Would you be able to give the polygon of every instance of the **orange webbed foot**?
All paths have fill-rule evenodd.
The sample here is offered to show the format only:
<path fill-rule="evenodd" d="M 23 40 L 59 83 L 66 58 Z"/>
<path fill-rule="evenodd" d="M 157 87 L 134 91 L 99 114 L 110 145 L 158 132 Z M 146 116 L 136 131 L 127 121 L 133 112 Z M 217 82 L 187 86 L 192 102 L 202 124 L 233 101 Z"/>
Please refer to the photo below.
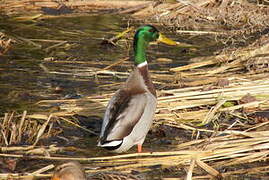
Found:
<path fill-rule="evenodd" d="M 139 144 L 137 146 L 138 153 L 142 153 L 142 146 L 143 145 Z"/>

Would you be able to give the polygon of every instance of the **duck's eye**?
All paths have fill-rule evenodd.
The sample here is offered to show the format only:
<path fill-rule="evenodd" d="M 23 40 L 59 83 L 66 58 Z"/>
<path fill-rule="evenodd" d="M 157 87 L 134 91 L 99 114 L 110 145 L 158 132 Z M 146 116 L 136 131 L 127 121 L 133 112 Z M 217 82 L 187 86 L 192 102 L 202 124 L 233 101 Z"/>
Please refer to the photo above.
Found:
<path fill-rule="evenodd" d="M 153 29 L 149 29 L 149 32 L 155 32 L 155 30 Z"/>

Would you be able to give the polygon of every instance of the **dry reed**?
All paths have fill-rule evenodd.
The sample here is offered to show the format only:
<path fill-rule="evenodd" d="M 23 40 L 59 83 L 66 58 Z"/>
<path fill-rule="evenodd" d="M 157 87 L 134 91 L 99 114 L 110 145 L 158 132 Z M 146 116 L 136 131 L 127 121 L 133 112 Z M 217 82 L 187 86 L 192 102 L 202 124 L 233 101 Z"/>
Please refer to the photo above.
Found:
<path fill-rule="evenodd" d="M 183 144 L 179 145 L 175 151 L 158 152 L 140 153 L 119 155 L 103 157 L 83 158 L 58 157 L 54 156 L 49 157 L 43 156 L 26 156 L 30 159 L 65 160 L 77 160 L 96 167 L 102 167 L 101 169 L 93 170 L 87 170 L 88 173 L 99 172 L 113 170 L 126 170 L 130 169 L 144 170 L 153 166 L 159 165 L 164 166 L 186 166 L 196 164 L 206 171 L 212 176 L 221 176 L 226 177 L 225 173 L 221 174 L 218 170 L 220 170 L 219 167 L 223 168 L 244 163 L 252 162 L 256 162 L 267 159 L 269 144 L 269 131 L 260 131 L 258 132 L 254 131 L 250 132 L 236 131 L 225 131 L 221 132 L 220 131 L 218 136 L 212 138 L 190 141 L 187 145 Z M 24 157 L 23 155 L 13 154 L 3 154 L 2 152 L 1 157 L 15 157 L 20 158 Z M 34 176 L 39 177 L 50 176 L 45 174 L 31 173 Z M 1 179 L 8 176 L 5 174 L 0 174 Z M 18 175 L 14 174 L 8 174 L 17 179 Z M 192 167 L 188 170 L 190 171 L 197 172 Z M 24 176 L 20 176 L 21 179 Z"/>
<path fill-rule="evenodd" d="M 249 168 L 247 171 L 242 169 L 222 173 L 222 169 L 246 163 L 260 162 L 268 160 L 269 148 L 269 131 L 261 130 L 268 128 L 268 119 L 263 122 L 256 121 L 248 115 L 269 108 L 269 87 L 267 63 L 268 35 L 264 37 L 246 48 L 241 48 L 236 51 L 224 52 L 217 56 L 196 59 L 194 63 L 186 66 L 172 68 L 170 72 L 152 71 L 152 76 L 154 83 L 166 88 L 158 91 L 158 107 L 156 113 L 155 124 L 159 125 L 163 124 L 184 130 L 188 133 L 196 133 L 198 139 L 172 146 L 173 151 L 155 152 L 136 154 L 128 154 L 112 156 L 87 158 L 81 157 L 60 157 L 55 153 L 62 148 L 53 146 L 39 147 L 38 143 L 42 138 L 54 134 L 51 127 L 54 119 L 66 122 L 83 130 L 96 135 L 94 131 L 84 128 L 68 118 L 77 115 L 102 117 L 107 103 L 115 90 L 119 87 L 120 83 L 108 84 L 100 84 L 100 88 L 106 89 L 105 93 L 97 94 L 79 99 L 47 100 L 40 101 L 35 105 L 42 106 L 48 106 L 52 103 L 61 102 L 58 112 L 54 112 L 48 115 L 44 114 L 27 114 L 26 110 L 20 117 L 14 113 L 6 114 L 1 120 L 1 134 L 0 143 L 7 147 L 1 147 L 0 157 L 28 158 L 28 159 L 61 161 L 66 160 L 77 160 L 94 167 L 86 172 L 92 173 L 115 170 L 124 171 L 133 170 L 146 171 L 155 166 L 168 167 L 172 166 L 183 167 L 189 167 L 187 174 L 187 179 L 195 179 L 225 177 L 236 174 L 268 173 L 268 167 Z M 117 71 L 113 68 L 131 66 L 127 59 L 119 60 L 113 64 L 109 61 L 103 61 L 104 67 L 77 71 L 76 77 L 95 77 L 97 82 L 113 76 L 125 80 L 129 73 Z M 43 173 L 54 167 L 49 165 L 27 175 L 15 174 L 0 174 L 0 178 L 50 177 L 51 173 Z M 236 118 L 232 124 L 224 124 L 222 129 L 205 127 L 204 125 L 211 125 L 217 122 L 221 124 L 225 114 Z M 28 139 L 30 146 L 17 147 L 11 146 L 23 140 L 25 131 L 32 135 Z M 39 47 L 38 42 L 48 41 L 40 39 L 20 39 Z M 240 101 L 247 94 L 253 95 L 254 100 L 242 103 Z M 66 41 L 53 41 L 54 45 L 48 47 L 47 51 L 65 43 Z M 41 68 L 48 74 L 59 74 L 63 72 L 51 71 L 43 65 Z M 252 120 L 257 124 L 249 126 L 239 120 Z M 97 62 L 88 62 L 76 61 L 75 63 L 87 63 L 94 66 Z M 53 63 L 74 63 L 69 61 L 56 61 Z M 257 58 L 262 58 L 258 65 L 254 62 Z M 203 133 L 207 133 L 207 138 L 199 136 Z M 181 12 L 179 5 L 167 9 L 179 8 Z M 72 71 L 66 75 L 75 75 Z M 227 80 L 228 83 L 220 83 Z M 204 170 L 203 174 L 199 169 Z"/>

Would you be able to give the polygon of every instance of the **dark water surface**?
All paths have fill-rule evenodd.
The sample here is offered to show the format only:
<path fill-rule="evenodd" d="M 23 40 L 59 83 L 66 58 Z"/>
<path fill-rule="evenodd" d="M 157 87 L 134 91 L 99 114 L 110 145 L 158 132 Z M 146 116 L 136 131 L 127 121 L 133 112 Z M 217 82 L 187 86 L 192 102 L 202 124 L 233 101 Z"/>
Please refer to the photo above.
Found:
<path fill-rule="evenodd" d="M 69 17 L 45 19 L 34 22 L 19 22 L 9 21 L 4 19 L 0 24 L 0 30 L 10 35 L 16 39 L 16 43 L 8 55 L 1 57 L 0 64 L 0 103 L 0 112 L 2 113 L 14 110 L 23 110 L 28 109 L 35 110 L 33 103 L 43 99 L 58 99 L 66 96 L 75 97 L 80 95 L 86 95 L 94 92 L 94 88 L 91 79 L 79 79 L 71 75 L 80 70 L 91 68 L 92 65 L 76 63 L 76 61 L 83 61 L 88 62 L 93 61 L 102 65 L 102 60 L 108 60 L 112 61 L 122 57 L 121 50 L 116 48 L 108 52 L 104 49 L 100 48 L 100 43 L 104 37 L 112 37 L 115 33 L 120 31 L 125 28 L 124 22 L 118 16 L 102 16 Z M 60 95 L 55 94 L 54 90 L 57 86 L 64 88 L 65 92 Z M 57 44 L 62 41 L 69 41 L 54 48 L 49 48 Z M 58 63 L 53 61 L 67 61 L 67 63 Z M 56 71 L 56 74 L 46 72 L 46 68 L 51 72 Z M 55 42 L 52 40 L 58 40 Z"/>

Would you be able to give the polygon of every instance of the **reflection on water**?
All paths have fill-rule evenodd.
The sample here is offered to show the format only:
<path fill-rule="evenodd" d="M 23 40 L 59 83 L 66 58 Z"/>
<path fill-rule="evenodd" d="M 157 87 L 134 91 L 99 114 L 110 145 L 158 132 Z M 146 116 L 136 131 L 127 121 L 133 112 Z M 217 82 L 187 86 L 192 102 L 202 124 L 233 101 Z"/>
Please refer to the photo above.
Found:
<path fill-rule="evenodd" d="M 100 47 L 101 38 L 113 36 L 114 32 L 124 30 L 123 22 L 118 16 L 91 16 L 75 17 L 55 18 L 40 20 L 36 22 L 18 22 L 1 20 L 0 28 L 5 32 L 15 38 L 17 42 L 15 46 L 6 57 L 1 58 L 0 65 L 1 69 L 0 84 L 0 112 L 4 112 L 12 110 L 22 110 L 31 108 L 31 104 L 42 99 L 47 99 L 62 98 L 65 96 L 75 96 L 86 91 L 93 92 L 95 86 L 91 79 L 74 80 L 75 77 L 65 75 L 65 73 L 70 74 L 81 69 L 91 68 L 91 65 L 84 64 L 54 63 L 53 60 L 72 61 L 98 62 L 101 64 L 102 60 L 114 60 L 121 57 L 120 49 L 116 48 L 108 53 Z M 62 74 L 47 74 L 42 67 L 47 68 L 50 72 L 55 71 L 62 72 Z M 64 88 L 65 92 L 59 95 L 54 90 L 58 87 Z"/>

